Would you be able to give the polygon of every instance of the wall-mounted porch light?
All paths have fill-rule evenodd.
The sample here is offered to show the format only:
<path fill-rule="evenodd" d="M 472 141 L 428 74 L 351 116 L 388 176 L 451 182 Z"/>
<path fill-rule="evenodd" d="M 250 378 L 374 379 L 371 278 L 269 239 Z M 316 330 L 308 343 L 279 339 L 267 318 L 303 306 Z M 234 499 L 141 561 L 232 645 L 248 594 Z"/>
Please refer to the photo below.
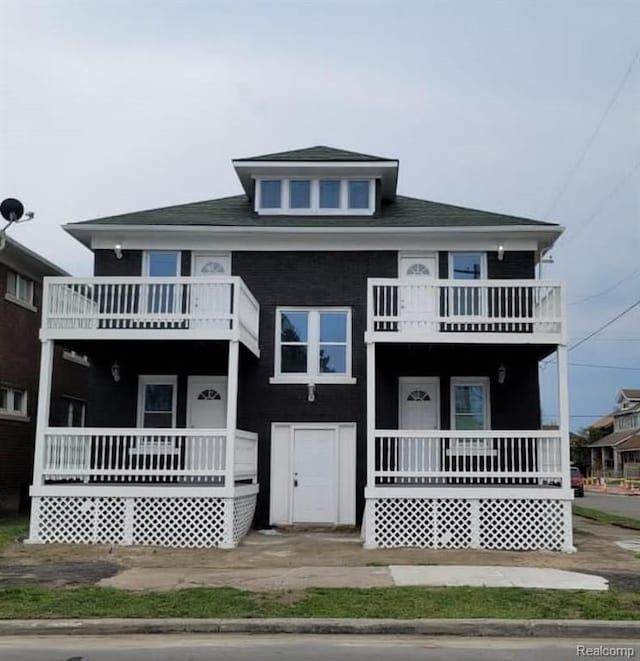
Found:
<path fill-rule="evenodd" d="M 311 403 L 315 401 L 315 384 L 313 383 L 309 383 L 307 387 L 308 392 L 307 396 L 307 400 Z"/>
<path fill-rule="evenodd" d="M 119 382 L 121 378 L 120 367 L 119 363 L 116 361 L 112 364 L 111 369 L 111 374 L 114 382 Z"/>
<path fill-rule="evenodd" d="M 500 244 L 497 249 L 497 255 L 498 261 L 503 261 L 504 257 L 504 245 Z"/>
<path fill-rule="evenodd" d="M 501 363 L 498 368 L 498 383 L 503 385 L 506 379 L 506 367 Z"/>
<path fill-rule="evenodd" d="M 122 245 L 117 243 L 114 247 L 114 252 L 116 259 L 120 260 L 123 256 Z"/>

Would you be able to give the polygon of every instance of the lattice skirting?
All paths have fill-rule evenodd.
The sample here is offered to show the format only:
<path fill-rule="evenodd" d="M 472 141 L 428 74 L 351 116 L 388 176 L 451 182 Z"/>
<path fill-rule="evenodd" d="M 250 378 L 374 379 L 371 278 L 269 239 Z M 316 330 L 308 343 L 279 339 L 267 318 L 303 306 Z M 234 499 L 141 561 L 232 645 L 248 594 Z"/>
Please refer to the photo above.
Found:
<path fill-rule="evenodd" d="M 249 530 L 255 510 L 256 493 L 232 498 L 204 497 L 61 497 L 49 496 L 33 498 L 32 507 L 30 543 L 60 543 L 146 545 L 191 548 L 236 546 Z"/>
<path fill-rule="evenodd" d="M 551 550 L 572 552 L 571 501 L 553 500 L 500 499 L 444 499 L 376 498 L 367 500 L 365 515 L 365 545 L 370 548 L 413 547 L 443 549 L 461 549 L 468 548 L 502 550 Z"/>

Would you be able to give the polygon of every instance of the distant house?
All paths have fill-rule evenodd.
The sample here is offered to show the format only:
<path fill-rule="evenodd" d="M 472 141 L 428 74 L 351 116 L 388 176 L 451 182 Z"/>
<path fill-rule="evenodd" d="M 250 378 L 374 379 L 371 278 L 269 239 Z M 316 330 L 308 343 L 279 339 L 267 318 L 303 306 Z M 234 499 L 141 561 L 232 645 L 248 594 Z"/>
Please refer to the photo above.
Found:
<path fill-rule="evenodd" d="M 605 476 L 635 478 L 640 477 L 640 389 L 622 389 L 617 398 L 617 408 L 611 415 L 601 419 L 592 425 L 590 429 L 603 429 L 608 432 L 598 440 L 590 444 L 592 474 L 599 476 Z"/>
<path fill-rule="evenodd" d="M 42 278 L 48 276 L 64 276 L 69 274 L 11 238 L 6 237 L 5 247 L 0 252 L 0 512 L 13 512 L 27 509 L 29 505 L 28 490 L 32 477 L 40 355 L 39 327 L 41 322 Z M 84 423 L 87 396 L 88 372 L 86 358 L 68 351 L 62 346 L 57 346 L 54 357 L 55 375 L 52 387 L 51 422 L 65 426 L 79 426 Z"/>

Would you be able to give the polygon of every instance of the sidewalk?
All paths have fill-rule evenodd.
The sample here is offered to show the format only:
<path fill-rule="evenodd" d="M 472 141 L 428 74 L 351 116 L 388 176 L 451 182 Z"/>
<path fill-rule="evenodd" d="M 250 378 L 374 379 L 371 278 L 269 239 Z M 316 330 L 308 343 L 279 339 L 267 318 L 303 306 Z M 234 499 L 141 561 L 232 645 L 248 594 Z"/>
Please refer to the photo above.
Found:
<path fill-rule="evenodd" d="M 608 591 L 608 581 L 602 577 L 578 572 L 547 568 L 500 566 L 420 565 L 391 565 L 387 566 L 352 566 L 348 567 L 326 566 L 268 568 L 205 569 L 201 568 L 138 568 L 126 569 L 115 575 L 98 581 L 99 586 L 138 591 L 167 591 L 199 587 L 230 587 L 254 591 L 301 590 L 313 587 L 322 588 L 355 588 L 409 586 L 439 587 L 458 586 L 485 587 L 514 587 L 547 589 Z"/>

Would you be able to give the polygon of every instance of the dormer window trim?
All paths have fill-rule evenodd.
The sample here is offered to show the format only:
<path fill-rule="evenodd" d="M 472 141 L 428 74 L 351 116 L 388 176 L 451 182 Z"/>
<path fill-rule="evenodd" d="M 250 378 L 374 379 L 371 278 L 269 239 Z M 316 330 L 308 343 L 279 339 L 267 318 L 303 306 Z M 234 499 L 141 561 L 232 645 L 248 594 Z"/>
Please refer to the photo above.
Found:
<path fill-rule="evenodd" d="M 255 212 L 261 215 L 320 215 L 324 216 L 339 215 L 372 215 L 375 211 L 375 178 L 351 176 L 347 177 L 329 176 L 324 177 L 320 176 L 307 177 L 299 175 L 284 177 L 277 177 L 271 176 L 255 177 Z M 320 207 L 320 181 L 340 181 L 340 207 Z M 291 207 L 291 182 L 300 182 L 307 180 L 310 184 L 310 207 Z M 350 196 L 350 182 L 368 182 L 369 186 L 368 206 L 361 208 L 349 208 Z M 262 181 L 280 181 L 280 207 L 262 207 Z"/>

